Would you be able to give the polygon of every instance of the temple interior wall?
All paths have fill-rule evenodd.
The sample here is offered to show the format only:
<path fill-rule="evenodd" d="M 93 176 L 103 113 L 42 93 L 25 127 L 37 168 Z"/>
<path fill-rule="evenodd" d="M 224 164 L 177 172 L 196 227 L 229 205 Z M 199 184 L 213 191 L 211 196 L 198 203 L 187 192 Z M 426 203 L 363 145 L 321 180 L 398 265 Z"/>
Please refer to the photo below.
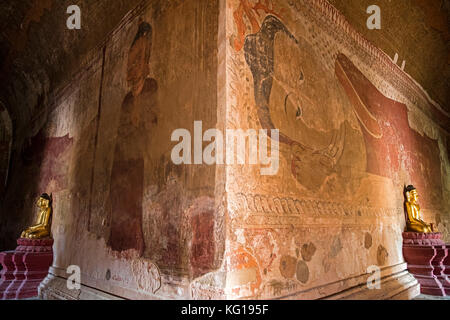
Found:
<path fill-rule="evenodd" d="M 227 225 L 227 293 L 232 297 L 302 297 L 315 288 L 322 288 L 322 296 L 333 293 L 330 283 L 367 274 L 370 266 L 389 268 L 402 263 L 402 233 L 405 227 L 404 199 L 403 190 L 405 185 L 414 184 L 420 191 L 424 219 L 435 224 L 448 241 L 449 237 L 449 150 L 445 147 L 449 132 L 425 111 L 436 107 L 431 100 L 420 98 L 421 88 L 383 53 L 368 43 L 324 1 L 272 1 L 255 5 L 250 1 L 232 0 L 227 5 L 227 42 L 228 66 L 227 125 L 233 128 L 256 129 L 280 129 L 280 161 L 278 174 L 271 176 L 260 175 L 261 166 L 229 166 L 227 173 L 227 194 L 229 221 Z"/>
<path fill-rule="evenodd" d="M 418 188 L 425 221 L 433 222 L 448 242 L 450 238 L 450 174 L 448 116 L 426 93 L 422 87 L 342 20 L 326 1 L 286 0 L 257 1 L 237 0 L 164 1 L 148 0 L 132 11 L 98 48 L 90 53 L 69 85 L 53 93 L 55 98 L 38 112 L 26 129 L 17 133 L 6 200 L 2 205 L 0 249 L 11 249 L 22 227 L 32 224 L 36 212 L 34 201 L 43 191 L 53 195 L 54 216 L 52 230 L 55 241 L 52 274 L 64 280 L 68 265 L 80 265 L 83 285 L 118 297 L 131 298 L 300 298 L 318 287 L 316 297 L 327 297 L 364 282 L 370 266 L 377 266 L 388 276 L 403 271 L 402 236 L 405 226 L 403 187 L 412 183 Z M 169 140 L 175 128 L 194 132 L 194 121 L 202 121 L 203 129 L 279 129 L 279 170 L 273 175 L 260 175 L 264 165 L 174 165 L 170 154 L 176 143 Z"/>
<path fill-rule="evenodd" d="M 98 49 L 90 53 L 80 71 L 69 85 L 55 94 L 54 103 L 34 119 L 25 135 L 23 146 L 15 153 L 14 180 L 10 185 L 10 197 L 4 212 L 24 212 L 20 217 L 11 217 L 7 226 L 1 225 L 8 238 L 10 246 L 22 226 L 33 224 L 36 211 L 34 200 L 42 191 L 53 195 L 55 212 L 51 231 L 55 240 L 53 269 L 64 274 L 69 265 L 78 265 L 82 272 L 82 283 L 119 296 L 156 295 L 176 298 L 189 296 L 185 283 L 214 269 L 220 264 L 223 233 L 215 199 L 215 166 L 203 165 L 174 165 L 171 159 L 171 152 L 176 143 L 169 140 L 174 129 L 185 129 L 193 133 L 195 120 L 201 120 L 205 129 L 214 128 L 217 121 L 217 49 L 218 5 L 211 1 L 146 1 L 141 4 L 108 38 Z M 133 95 L 133 82 L 140 77 L 146 80 L 140 94 Z"/>

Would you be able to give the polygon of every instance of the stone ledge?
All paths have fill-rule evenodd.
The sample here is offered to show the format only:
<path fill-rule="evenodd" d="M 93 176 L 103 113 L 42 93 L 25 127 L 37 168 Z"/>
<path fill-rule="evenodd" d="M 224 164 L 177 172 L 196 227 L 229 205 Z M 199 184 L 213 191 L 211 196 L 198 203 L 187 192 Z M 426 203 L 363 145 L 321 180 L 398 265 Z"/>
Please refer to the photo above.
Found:
<path fill-rule="evenodd" d="M 392 266 L 386 267 L 381 270 L 381 290 L 370 290 L 367 286 L 367 281 L 370 274 L 366 274 L 346 279 L 333 283 L 296 293 L 281 299 L 305 299 L 309 300 L 313 299 L 336 300 L 409 300 L 420 294 L 420 287 L 417 281 L 407 270 L 406 262 Z"/>
<path fill-rule="evenodd" d="M 382 300 L 407 300 L 412 299 L 420 294 L 420 287 L 417 281 L 406 269 L 406 264 L 402 263 L 397 265 L 384 268 L 381 271 L 381 290 L 369 290 L 366 285 L 369 275 L 367 274 L 354 277 L 323 286 L 310 289 L 287 296 L 277 298 L 279 299 L 294 300 L 312 300 L 317 299 L 340 300 L 367 300 L 371 299 Z M 83 285 L 80 290 L 68 290 L 65 278 L 50 273 L 47 277 L 41 284 L 39 288 L 39 298 L 46 300 L 121 300 L 126 298 L 116 296 L 106 292 Z M 140 297 L 144 299 L 151 297 Z"/>
<path fill-rule="evenodd" d="M 38 291 L 38 295 L 39 299 L 44 300 L 124 300 L 124 299 L 107 293 L 105 292 L 82 285 L 79 290 L 71 290 L 67 288 L 67 279 L 65 279 L 49 273 L 47 277 L 43 280 L 39 286 Z"/>

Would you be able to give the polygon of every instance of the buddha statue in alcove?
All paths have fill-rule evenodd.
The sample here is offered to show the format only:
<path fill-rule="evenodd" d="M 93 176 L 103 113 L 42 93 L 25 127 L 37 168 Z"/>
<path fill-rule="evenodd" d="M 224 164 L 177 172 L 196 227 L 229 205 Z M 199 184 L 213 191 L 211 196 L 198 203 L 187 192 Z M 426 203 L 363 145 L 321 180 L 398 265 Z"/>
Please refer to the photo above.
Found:
<path fill-rule="evenodd" d="M 429 224 L 422 220 L 420 207 L 418 203 L 419 196 L 417 190 L 414 186 L 410 185 L 405 188 L 405 197 L 406 195 L 405 207 L 407 215 L 407 219 L 406 224 L 407 232 L 430 233 L 437 232 L 433 224 Z"/>
<path fill-rule="evenodd" d="M 34 239 L 42 239 L 50 237 L 51 233 L 51 229 L 52 213 L 53 213 L 52 206 L 52 197 L 45 193 L 38 198 L 37 205 L 40 209 L 37 216 L 36 224 L 24 230 L 21 235 L 21 238 Z"/>

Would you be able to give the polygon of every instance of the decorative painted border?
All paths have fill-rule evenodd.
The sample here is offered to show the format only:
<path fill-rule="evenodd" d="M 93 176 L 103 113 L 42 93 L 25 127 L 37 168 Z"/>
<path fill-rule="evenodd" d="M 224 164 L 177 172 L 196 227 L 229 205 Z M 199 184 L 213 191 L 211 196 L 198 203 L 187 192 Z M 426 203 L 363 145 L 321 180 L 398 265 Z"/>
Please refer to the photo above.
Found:
<path fill-rule="evenodd" d="M 379 208 L 364 206 L 357 206 L 349 204 L 316 199 L 299 198 L 272 196 L 273 195 L 250 194 L 239 193 L 235 195 L 237 210 L 246 212 L 253 215 L 260 214 L 271 216 L 306 216 L 345 217 L 393 217 L 402 215 L 404 211 L 400 208 Z"/>

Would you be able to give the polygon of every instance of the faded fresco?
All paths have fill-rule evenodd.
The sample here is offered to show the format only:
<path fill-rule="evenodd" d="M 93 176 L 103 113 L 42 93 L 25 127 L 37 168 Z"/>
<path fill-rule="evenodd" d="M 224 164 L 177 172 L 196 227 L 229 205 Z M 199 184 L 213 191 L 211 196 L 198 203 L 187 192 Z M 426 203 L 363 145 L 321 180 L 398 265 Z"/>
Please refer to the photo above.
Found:
<path fill-rule="evenodd" d="M 311 45 L 303 38 L 297 39 L 277 17 L 269 15 L 264 20 L 258 33 L 247 36 L 244 48 L 246 61 L 253 75 L 255 102 L 257 107 L 258 119 L 264 129 L 280 129 L 280 142 L 291 148 L 290 161 L 292 173 L 299 183 L 311 190 L 318 190 L 335 173 L 347 180 L 349 170 L 357 169 L 380 177 L 395 178 L 402 162 L 410 169 L 411 179 L 424 190 L 431 191 L 423 201 L 430 206 L 439 205 L 443 197 L 438 193 L 441 189 L 441 173 L 438 143 L 413 131 L 408 124 L 406 105 L 387 98 L 377 90 L 351 62 L 345 55 L 339 54 L 335 62 L 335 74 L 328 73 Z M 365 153 L 358 155 L 360 159 L 368 158 L 365 167 L 357 167 L 359 161 L 353 156 L 351 166 L 341 165 L 345 160 L 345 149 L 358 150 L 358 143 L 361 143 L 360 134 L 350 134 L 351 128 L 344 114 L 344 109 L 352 108 L 360 124 L 364 139 Z M 343 181 L 337 181 L 341 186 L 347 184 Z M 284 68 L 288 61 L 290 68 Z"/>
<path fill-rule="evenodd" d="M 214 196 L 214 182 L 215 168 L 207 166 L 175 166 L 171 160 L 171 150 L 175 144 L 170 141 L 172 131 L 178 128 L 192 129 L 195 120 L 202 119 L 205 126 L 214 127 L 216 120 L 215 41 L 216 33 L 211 31 L 217 28 L 214 13 L 217 9 L 213 3 L 204 1 L 198 2 L 151 4 L 128 25 L 115 35 L 106 49 L 101 108 L 99 120 L 90 201 L 88 224 L 89 232 L 97 237 L 113 259 L 119 259 L 137 280 L 138 289 L 160 294 L 173 294 L 163 282 L 156 291 L 154 283 L 161 283 L 161 278 L 165 273 L 182 279 L 201 276 L 217 267 L 220 246 L 216 244 L 221 231 L 216 228 L 217 217 Z M 119 266 L 111 271 L 111 279 L 130 287 L 130 277 Z M 193 19 L 179 19 L 180 25 L 175 27 L 165 20 L 189 16 Z M 150 274 L 155 280 L 142 279 L 143 268 L 153 270 Z M 189 25 L 200 25 L 201 29 L 190 28 Z"/>
<path fill-rule="evenodd" d="M 404 178 L 399 175 L 399 171 L 403 168 L 409 169 L 410 179 L 422 190 L 426 190 L 421 199 L 423 206 L 434 209 L 443 210 L 443 201 L 440 153 L 438 141 L 422 135 L 410 127 L 408 123 L 408 111 L 406 105 L 388 98 L 379 92 L 345 55 L 339 54 L 336 61 L 336 74 L 341 82 L 353 104 L 354 111 L 361 125 L 361 130 L 364 137 L 367 156 L 367 162 L 366 169 L 368 173 L 397 180 Z"/>
<path fill-rule="evenodd" d="M 385 290 L 363 291 L 359 297 L 376 299 L 391 298 L 384 294 L 406 292 L 412 280 L 405 270 L 401 249 L 402 233 L 405 223 L 403 208 L 403 186 L 413 184 L 419 189 L 426 221 L 433 222 L 448 239 L 450 203 L 449 136 L 441 125 L 449 120 L 433 118 L 435 106 L 420 86 L 348 25 L 340 14 L 324 0 L 269 0 L 185 1 L 145 0 L 112 32 L 102 48 L 91 53 L 69 86 L 54 93 L 52 104 L 41 108 L 19 149 L 15 151 L 14 175 L 27 178 L 12 180 L 8 193 L 17 194 L 5 207 L 9 211 L 19 210 L 25 214 L 8 223 L 19 226 L 30 225 L 32 203 L 41 192 L 54 193 L 54 218 L 52 232 L 55 239 L 55 258 L 46 289 L 48 294 L 58 298 L 92 298 L 95 294 L 138 299 L 282 298 L 287 299 L 337 298 L 359 292 L 368 278 L 368 266 L 382 267 Z M 261 176 L 260 165 L 173 165 L 170 152 L 176 143 L 169 141 L 173 130 L 181 128 L 194 132 L 194 121 L 201 121 L 205 129 L 280 129 L 280 169 L 275 176 Z M 67 292 L 65 282 L 67 266 L 80 265 L 83 283 L 90 290 Z M 36 182 L 24 186 L 23 181 Z"/>
<path fill-rule="evenodd" d="M 57 94 L 54 103 L 36 119 L 19 154 L 23 173 L 31 181 L 38 181 L 37 185 L 27 186 L 24 208 L 41 192 L 53 193 L 55 214 L 52 232 L 55 240 L 53 272 L 63 278 L 68 265 L 77 265 L 81 267 L 83 284 L 121 296 L 134 297 L 138 296 L 183 298 L 189 297 L 189 281 L 220 267 L 224 239 L 221 220 L 215 199 L 215 166 L 175 166 L 171 159 L 171 151 L 175 144 L 169 137 L 176 128 L 185 128 L 193 132 L 194 121 L 202 120 L 205 128 L 213 128 L 217 121 L 217 28 L 218 4 L 210 1 L 145 1 L 107 41 L 104 48 L 91 54 L 86 65 L 69 86 Z M 16 184 L 10 190 L 23 190 L 23 185 Z"/>
<path fill-rule="evenodd" d="M 120 121 L 118 129 L 111 177 L 110 194 L 112 211 L 109 244 L 113 250 L 122 251 L 129 249 L 135 249 L 142 255 L 144 248 L 144 244 L 142 228 L 142 207 L 144 190 L 143 186 L 144 180 L 144 156 L 146 145 L 147 135 L 151 135 L 151 125 L 157 122 L 157 117 L 153 110 L 157 88 L 157 81 L 152 78 L 147 78 L 149 72 L 148 67 L 152 46 L 152 28 L 147 22 L 142 22 L 128 54 L 127 79 L 131 90 L 126 96 L 120 110 Z"/>
<path fill-rule="evenodd" d="M 255 168 L 234 166 L 228 175 L 230 220 L 227 240 L 227 293 L 230 297 L 285 298 L 319 298 L 336 292 L 331 279 L 340 279 L 342 288 L 351 285 L 352 281 L 364 281 L 368 266 L 375 265 L 395 272 L 403 261 L 401 251 L 401 234 L 405 225 L 403 210 L 403 186 L 412 183 L 424 191 L 421 200 L 428 219 L 436 222 L 443 233 L 448 235 L 447 224 L 443 222 L 442 213 L 449 209 L 448 188 L 449 174 L 442 159 L 449 157 L 445 148 L 446 135 L 437 124 L 426 124 L 419 132 L 420 114 L 410 101 L 418 100 L 394 81 L 396 70 L 389 74 L 386 67 L 378 67 L 374 53 L 360 55 L 365 45 L 369 53 L 378 50 L 362 40 L 351 45 L 351 39 L 360 37 L 339 19 L 338 14 L 326 1 L 270 1 L 234 0 L 228 9 L 228 20 L 233 26 L 227 33 L 230 61 L 228 65 L 229 82 L 228 123 L 230 127 L 276 129 L 280 130 L 280 171 L 274 177 L 261 177 Z"/>
<path fill-rule="evenodd" d="M 325 71 L 322 62 L 317 58 L 311 45 L 304 38 L 296 39 L 279 19 L 274 16 L 269 15 L 264 20 L 258 33 L 247 36 L 244 48 L 246 61 L 253 75 L 255 100 L 257 107 L 258 119 L 264 129 L 280 129 L 280 142 L 291 148 L 289 157 L 292 174 L 299 182 L 309 189 L 314 191 L 320 189 L 338 170 L 343 177 L 350 167 L 340 166 L 344 151 L 345 141 L 351 139 L 350 127 L 344 116 L 343 110 L 348 102 L 340 89 L 333 75 Z M 357 137 L 350 143 L 357 148 Z M 289 61 L 289 68 L 284 68 Z M 355 160 L 353 166 L 358 165 Z"/>

